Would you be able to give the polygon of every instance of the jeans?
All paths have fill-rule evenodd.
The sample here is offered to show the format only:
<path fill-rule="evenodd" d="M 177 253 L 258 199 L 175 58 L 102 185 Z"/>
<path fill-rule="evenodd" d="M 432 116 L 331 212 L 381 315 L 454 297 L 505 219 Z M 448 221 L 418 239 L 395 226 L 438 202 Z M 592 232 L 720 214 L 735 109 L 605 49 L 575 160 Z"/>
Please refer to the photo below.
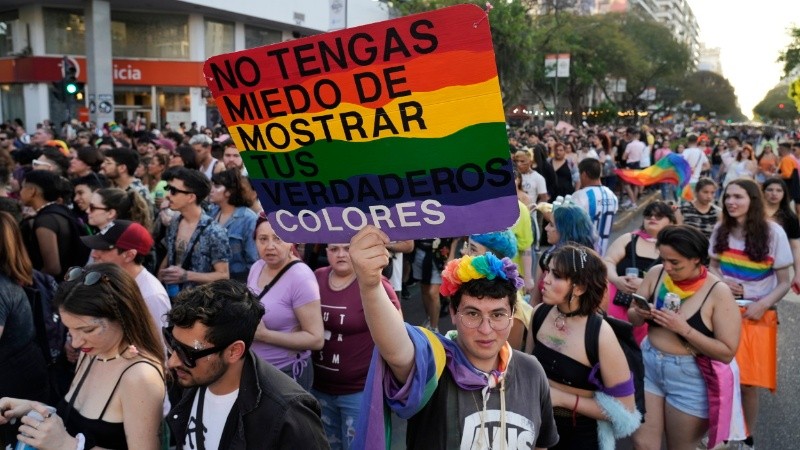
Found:
<path fill-rule="evenodd" d="M 355 434 L 355 427 L 358 419 L 363 392 L 345 395 L 331 395 L 323 393 L 313 388 L 311 393 L 319 400 L 321 407 L 322 417 L 321 417 L 324 429 L 332 450 L 348 450 L 352 444 Z"/>

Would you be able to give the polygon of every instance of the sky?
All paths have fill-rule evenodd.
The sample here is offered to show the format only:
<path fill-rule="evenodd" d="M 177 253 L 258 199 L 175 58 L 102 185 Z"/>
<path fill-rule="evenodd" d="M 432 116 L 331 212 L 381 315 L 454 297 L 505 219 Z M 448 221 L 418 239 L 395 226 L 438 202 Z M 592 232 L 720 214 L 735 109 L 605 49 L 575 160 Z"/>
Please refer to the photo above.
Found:
<path fill-rule="evenodd" d="M 793 26 L 800 26 L 800 2 L 796 0 L 688 0 L 697 19 L 700 29 L 700 40 L 708 47 L 719 47 L 721 51 L 721 63 L 724 77 L 728 79 L 734 88 L 743 113 L 752 118 L 752 110 L 780 80 L 782 76 L 782 64 L 777 62 L 778 54 L 787 47 L 791 40 L 787 30 Z"/>

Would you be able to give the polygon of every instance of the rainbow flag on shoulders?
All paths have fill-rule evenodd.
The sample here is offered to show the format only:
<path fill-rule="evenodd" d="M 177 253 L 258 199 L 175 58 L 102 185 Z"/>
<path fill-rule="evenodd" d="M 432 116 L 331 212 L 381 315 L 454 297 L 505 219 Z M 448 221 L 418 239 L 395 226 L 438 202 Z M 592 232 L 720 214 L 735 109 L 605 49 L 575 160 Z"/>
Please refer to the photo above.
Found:
<path fill-rule="evenodd" d="M 688 163 L 680 154 L 671 153 L 660 159 L 656 164 L 641 170 L 629 169 L 615 169 L 614 172 L 623 180 L 631 184 L 642 186 L 649 186 L 658 183 L 668 183 L 677 185 L 681 190 L 681 196 L 686 200 L 690 201 L 694 199 L 694 195 L 690 183 L 692 173 L 691 168 Z"/>

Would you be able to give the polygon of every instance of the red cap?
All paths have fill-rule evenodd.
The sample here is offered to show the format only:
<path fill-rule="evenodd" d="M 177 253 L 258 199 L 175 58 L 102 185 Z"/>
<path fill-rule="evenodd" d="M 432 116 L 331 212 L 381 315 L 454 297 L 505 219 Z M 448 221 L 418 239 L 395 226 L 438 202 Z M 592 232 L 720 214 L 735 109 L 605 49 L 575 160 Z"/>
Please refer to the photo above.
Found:
<path fill-rule="evenodd" d="M 103 234 L 99 234 L 91 236 L 84 236 L 80 238 L 86 246 L 91 249 L 102 250 L 108 250 L 116 248 L 123 250 L 136 250 L 138 254 L 147 255 L 153 247 L 154 240 L 148 231 L 139 223 L 126 220 L 116 220 L 112 226 Z"/>

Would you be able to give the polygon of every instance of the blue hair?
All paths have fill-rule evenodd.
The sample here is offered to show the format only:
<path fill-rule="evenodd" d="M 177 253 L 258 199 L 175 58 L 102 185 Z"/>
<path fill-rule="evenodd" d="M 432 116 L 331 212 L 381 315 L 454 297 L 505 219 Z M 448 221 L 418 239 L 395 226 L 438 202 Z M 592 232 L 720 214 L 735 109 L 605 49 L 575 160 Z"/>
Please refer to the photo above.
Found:
<path fill-rule="evenodd" d="M 569 242 L 573 242 L 591 248 L 596 248 L 596 235 L 594 227 L 588 213 L 583 209 L 576 205 L 563 205 L 553 210 L 554 225 L 560 236 L 559 245 Z"/>
<path fill-rule="evenodd" d="M 500 231 L 481 234 L 475 234 L 470 236 L 470 239 L 488 248 L 488 250 L 494 253 L 500 258 L 504 257 L 513 258 L 516 256 L 518 248 L 517 247 L 517 240 L 514 234 L 509 230 L 503 230 L 505 231 Z"/>

